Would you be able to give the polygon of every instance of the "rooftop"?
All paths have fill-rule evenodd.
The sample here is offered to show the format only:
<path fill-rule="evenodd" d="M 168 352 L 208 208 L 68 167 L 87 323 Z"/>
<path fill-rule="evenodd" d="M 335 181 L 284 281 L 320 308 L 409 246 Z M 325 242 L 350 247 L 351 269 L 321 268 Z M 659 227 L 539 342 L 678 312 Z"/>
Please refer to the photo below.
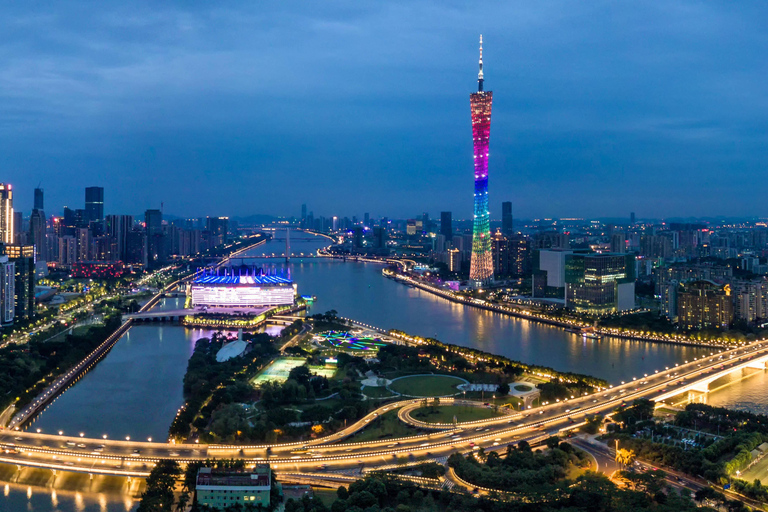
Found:
<path fill-rule="evenodd" d="M 209 276 L 198 277 L 193 282 L 193 284 L 228 285 L 249 285 L 280 284 L 292 284 L 292 280 L 283 277 L 263 275 L 253 276 Z"/>

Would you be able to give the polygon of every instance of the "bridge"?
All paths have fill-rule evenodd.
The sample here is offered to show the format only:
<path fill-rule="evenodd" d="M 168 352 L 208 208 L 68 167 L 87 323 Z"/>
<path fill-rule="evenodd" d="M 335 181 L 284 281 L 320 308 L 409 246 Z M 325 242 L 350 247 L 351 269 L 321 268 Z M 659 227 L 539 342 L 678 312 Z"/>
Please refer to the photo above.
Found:
<path fill-rule="evenodd" d="M 193 308 L 184 308 L 186 309 L 166 310 L 160 310 L 154 311 L 152 310 L 130 314 L 124 314 L 122 318 L 140 321 L 150 321 L 175 322 L 188 315 L 192 315 L 200 311 Z"/>
<path fill-rule="evenodd" d="M 658 402 L 664 401 L 682 393 L 692 391 L 703 393 L 707 393 L 711 383 L 732 373 L 749 368 L 761 370 L 765 370 L 768 362 L 768 354 L 762 356 L 750 357 L 747 355 L 738 356 L 731 354 L 727 357 L 721 355 L 717 359 L 722 363 L 714 368 L 710 368 L 703 372 L 699 377 L 687 383 L 683 377 L 672 384 L 677 387 L 668 391 L 659 396 L 654 399 Z"/>
<path fill-rule="evenodd" d="M 578 427 L 588 415 L 610 413 L 620 406 L 639 398 L 647 398 L 659 403 L 688 390 L 698 389 L 729 373 L 752 367 L 764 368 L 768 357 L 768 341 L 763 340 L 699 358 L 591 393 L 489 419 L 445 424 L 434 424 L 428 433 L 363 442 L 344 441 L 349 437 L 364 429 L 381 414 L 406 408 L 406 413 L 423 401 L 409 399 L 383 405 L 340 432 L 309 441 L 245 446 L 160 443 L 117 440 L 16 431 L 0 431 L 0 462 L 4 463 L 86 473 L 132 476 L 148 472 L 160 459 L 173 459 L 183 463 L 211 458 L 238 458 L 249 464 L 268 462 L 280 473 L 310 473 L 313 480 L 325 472 L 372 470 L 389 467 L 401 460 L 441 460 L 456 452 L 470 452 L 478 449 L 497 450 L 522 440 L 538 441 Z M 400 419 L 408 424 L 418 421 L 403 413 Z"/>

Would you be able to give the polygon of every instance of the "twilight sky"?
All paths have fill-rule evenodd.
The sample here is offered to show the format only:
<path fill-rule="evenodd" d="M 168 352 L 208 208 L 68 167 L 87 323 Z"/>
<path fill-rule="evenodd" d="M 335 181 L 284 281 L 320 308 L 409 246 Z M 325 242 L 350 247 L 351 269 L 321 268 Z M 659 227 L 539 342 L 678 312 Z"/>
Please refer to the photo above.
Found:
<path fill-rule="evenodd" d="M 0 9 L 0 180 L 14 184 L 17 207 L 30 213 L 33 187 L 42 182 L 48 213 L 58 213 L 64 205 L 82 208 L 85 185 L 105 186 L 105 213 L 136 213 L 165 204 L 165 212 L 182 216 L 272 214 L 297 216 L 304 201 L 315 214 L 404 217 L 452 209 L 456 218 L 471 216 L 473 179 L 469 93 L 476 89 L 478 34 L 484 33 L 486 90 L 494 90 L 489 189 L 493 218 L 500 218 L 500 201 L 511 199 L 516 217 L 561 216 L 654 216 L 743 215 L 766 216 L 768 152 L 768 5 L 764 2 L 586 2 L 534 0 L 525 2 L 367 1 L 280 2 L 5 2 Z"/>

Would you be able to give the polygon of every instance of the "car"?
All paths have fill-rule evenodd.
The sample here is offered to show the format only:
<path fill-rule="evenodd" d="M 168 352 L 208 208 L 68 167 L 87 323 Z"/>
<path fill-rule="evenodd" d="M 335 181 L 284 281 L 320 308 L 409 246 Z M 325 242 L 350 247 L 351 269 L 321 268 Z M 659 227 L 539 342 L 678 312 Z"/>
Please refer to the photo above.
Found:
<path fill-rule="evenodd" d="M 79 448 L 86 448 L 86 444 L 82 443 L 78 443 L 76 446 Z"/>

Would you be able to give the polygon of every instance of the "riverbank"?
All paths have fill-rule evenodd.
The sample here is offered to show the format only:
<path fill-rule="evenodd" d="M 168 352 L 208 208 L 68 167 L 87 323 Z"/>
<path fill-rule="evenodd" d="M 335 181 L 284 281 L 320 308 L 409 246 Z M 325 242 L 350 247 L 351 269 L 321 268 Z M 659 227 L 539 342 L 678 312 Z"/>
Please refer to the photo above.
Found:
<path fill-rule="evenodd" d="M 436 287 L 428 285 L 412 278 L 384 268 L 381 273 L 386 277 L 413 287 L 455 303 L 530 321 L 566 329 L 592 327 L 586 323 L 573 323 L 555 319 L 541 314 L 519 309 L 514 309 L 480 302 L 476 299 L 456 295 Z M 630 340 L 705 348 L 717 348 L 732 347 L 741 343 L 722 342 L 718 343 L 699 341 L 677 335 L 673 336 L 659 336 L 635 334 L 629 334 L 622 332 L 617 329 L 603 328 L 594 328 L 595 334 Z"/>

